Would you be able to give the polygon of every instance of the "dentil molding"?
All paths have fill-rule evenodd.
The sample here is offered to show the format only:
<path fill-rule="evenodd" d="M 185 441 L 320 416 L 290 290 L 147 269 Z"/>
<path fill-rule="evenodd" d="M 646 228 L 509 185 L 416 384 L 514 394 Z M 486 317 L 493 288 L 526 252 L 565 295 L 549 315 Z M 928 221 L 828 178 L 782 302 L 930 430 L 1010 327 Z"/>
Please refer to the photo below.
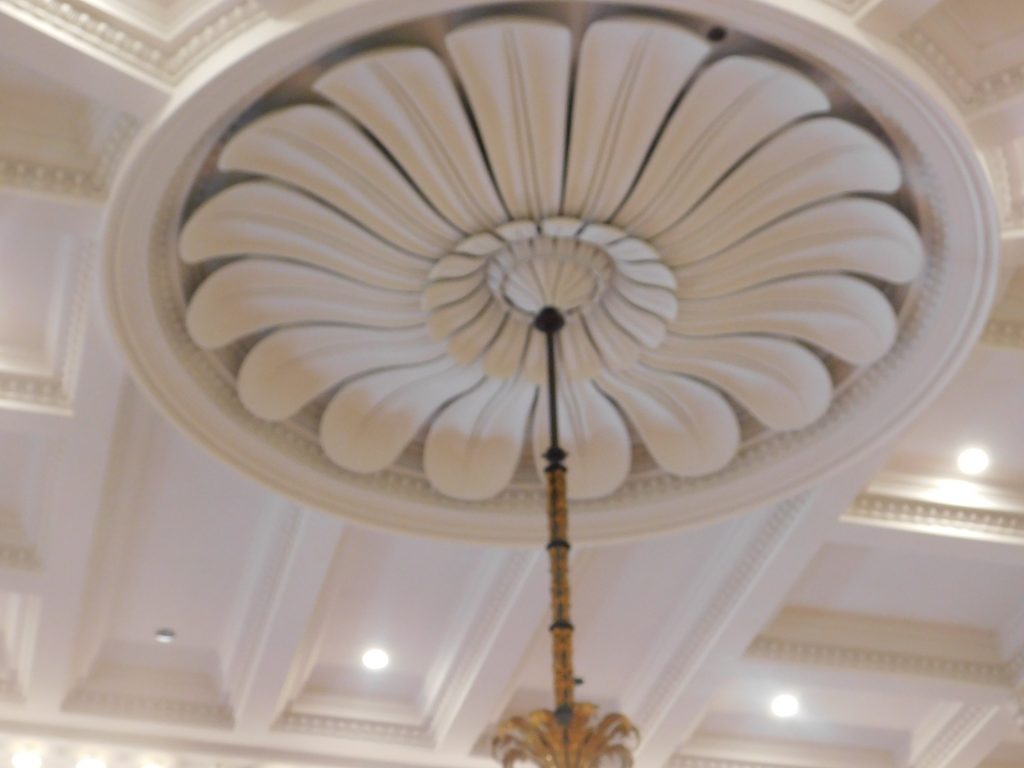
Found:
<path fill-rule="evenodd" d="M 851 508 L 843 515 L 842 520 L 854 523 L 897 524 L 901 526 L 925 530 L 936 527 L 959 530 L 966 533 L 992 535 L 1024 544 L 1024 514 L 977 508 L 961 507 L 874 493 L 866 493 L 858 496 Z M 1024 344 L 1024 333 L 1020 338 Z"/>
<path fill-rule="evenodd" d="M 834 667 L 953 680 L 1009 689 L 1011 675 L 1008 663 L 952 659 L 918 654 L 896 652 L 873 648 L 860 648 L 759 636 L 749 647 L 747 654 L 752 660 L 779 661 L 799 665 Z"/>
<path fill-rule="evenodd" d="M 163 82 L 173 85 L 209 54 L 246 29 L 267 16 L 259 0 L 229 0 L 214 16 L 170 39 L 163 39 L 147 33 L 112 13 L 103 13 L 85 0 L 0 0 L 0 9 L 57 32 L 71 37 Z"/>
<path fill-rule="evenodd" d="M 0 370 L 0 407 L 46 412 L 61 415 L 71 415 L 73 408 L 74 393 L 84 347 L 95 262 L 95 248 L 93 243 L 88 243 L 78 254 L 75 278 L 69 281 L 68 295 L 61 297 L 66 304 L 66 325 L 61 334 L 62 342 L 59 347 L 61 355 L 53 375 L 28 375 Z"/>
<path fill-rule="evenodd" d="M 7 156 L 0 156 L 0 185 L 36 191 L 52 195 L 80 198 L 98 202 L 105 200 L 118 165 L 138 130 L 139 122 L 129 115 L 121 114 L 115 119 L 111 128 L 102 139 L 100 148 L 91 167 L 83 169 L 42 163 L 30 158 Z"/>
<path fill-rule="evenodd" d="M 906 31 L 901 38 L 901 46 L 943 85 L 947 93 L 966 111 L 973 112 L 997 102 L 1011 98 L 1024 91 L 1024 64 L 1014 66 L 976 80 L 970 79 L 930 36 L 918 25 Z"/>

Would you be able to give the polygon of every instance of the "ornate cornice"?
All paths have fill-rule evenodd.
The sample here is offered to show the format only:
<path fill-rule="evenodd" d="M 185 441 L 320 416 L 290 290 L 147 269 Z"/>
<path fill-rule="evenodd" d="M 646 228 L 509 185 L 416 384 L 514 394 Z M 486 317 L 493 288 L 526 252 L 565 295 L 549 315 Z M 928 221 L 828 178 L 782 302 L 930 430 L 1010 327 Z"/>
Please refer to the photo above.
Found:
<path fill-rule="evenodd" d="M 80 264 L 76 278 L 72 284 L 67 315 L 67 325 L 63 335 L 62 356 L 59 367 L 52 376 L 30 375 L 0 371 L 0 405 L 6 403 L 13 406 L 65 415 L 71 412 L 76 384 L 84 345 L 92 271 L 95 260 L 94 247 L 91 242 L 80 254 Z"/>
<path fill-rule="evenodd" d="M 858 497 L 852 506 L 843 516 L 844 521 L 858 523 L 896 524 L 911 527 L 926 527 L 941 526 L 946 529 L 955 529 L 974 534 L 996 535 L 1011 539 L 1018 539 L 1024 545 L 1024 514 L 984 509 L 960 507 L 878 494 L 866 493 Z"/>
<path fill-rule="evenodd" d="M 982 338 L 984 343 L 994 346 L 1018 349 L 1024 348 L 1024 324 L 997 320 L 993 320 L 986 326 Z"/>
<path fill-rule="evenodd" d="M 1024 199 L 1014 184 L 1015 169 L 1011 169 L 1011 162 L 1006 145 L 998 145 L 982 151 L 981 155 L 987 168 L 1000 213 L 1004 230 L 1024 229 Z"/>
<path fill-rule="evenodd" d="M 1024 66 L 1017 65 L 972 81 L 928 34 L 919 26 L 912 28 L 902 36 L 901 45 L 908 53 L 932 73 L 961 108 L 972 111 L 1019 94 L 1024 88 Z"/>
<path fill-rule="evenodd" d="M 274 727 L 275 731 L 360 740 L 429 748 L 433 748 L 435 741 L 425 725 L 394 723 L 325 715 L 311 714 L 288 711 L 282 715 Z"/>
<path fill-rule="evenodd" d="M 85 199 L 99 202 L 104 201 L 118 164 L 138 129 L 138 121 L 128 115 L 122 114 L 115 119 L 112 127 L 106 135 L 91 167 L 87 168 L 74 168 L 38 162 L 32 159 L 15 157 L 0 157 L 0 186 L 8 186 L 56 195 Z"/>
<path fill-rule="evenodd" d="M 144 32 L 115 15 L 100 12 L 82 0 L 0 0 L 0 8 L 16 16 L 26 17 L 37 25 L 41 24 L 111 56 L 128 65 L 165 83 L 175 84 L 208 54 L 266 16 L 258 0 L 233 0 L 217 15 L 173 38 L 165 40 Z"/>
<path fill-rule="evenodd" d="M 166 723 L 170 722 L 207 728 L 228 729 L 233 728 L 234 720 L 230 708 L 224 704 L 166 699 L 154 697 L 86 690 L 75 691 L 63 702 L 62 711 Z"/>
<path fill-rule="evenodd" d="M 757 660 L 778 661 L 802 665 L 824 666 L 939 678 L 1007 688 L 1010 683 L 1009 665 L 1001 662 L 983 662 L 945 658 L 867 648 L 845 647 L 762 636 L 755 639 L 748 650 L 748 656 Z"/>

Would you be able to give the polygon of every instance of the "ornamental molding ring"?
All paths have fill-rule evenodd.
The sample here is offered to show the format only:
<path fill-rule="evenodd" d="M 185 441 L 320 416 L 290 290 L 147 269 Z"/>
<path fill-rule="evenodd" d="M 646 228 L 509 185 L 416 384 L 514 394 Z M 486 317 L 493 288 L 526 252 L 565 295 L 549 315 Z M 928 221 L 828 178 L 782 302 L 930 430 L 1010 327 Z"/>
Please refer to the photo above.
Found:
<path fill-rule="evenodd" d="M 998 253 L 997 218 L 982 170 L 954 120 L 892 67 L 854 43 L 799 17 L 747 0 L 627 3 L 461 3 L 443 0 L 430 18 L 413 2 L 369 0 L 252 44 L 249 54 L 193 80 L 135 146 L 118 179 L 106 229 L 105 295 L 115 331 L 137 379 L 167 414 L 221 458 L 302 503 L 386 528 L 506 544 L 531 544 L 544 535 L 539 468 L 546 427 L 543 344 L 530 319 L 543 305 L 559 306 L 568 318 L 559 340 L 563 423 L 576 538 L 600 542 L 647 535 L 756 508 L 792 495 L 856 460 L 897 431 L 941 388 L 980 333 L 992 298 Z"/>

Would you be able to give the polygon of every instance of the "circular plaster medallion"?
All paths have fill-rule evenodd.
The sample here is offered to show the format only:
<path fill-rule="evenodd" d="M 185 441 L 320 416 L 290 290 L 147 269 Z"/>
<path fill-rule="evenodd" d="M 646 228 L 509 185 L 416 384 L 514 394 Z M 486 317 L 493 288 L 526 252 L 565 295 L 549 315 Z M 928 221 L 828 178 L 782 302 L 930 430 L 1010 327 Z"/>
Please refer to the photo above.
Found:
<path fill-rule="evenodd" d="M 193 436 L 244 471 L 305 503 L 372 524 L 425 533 L 509 543 L 540 540 L 543 526 L 539 457 L 546 443 L 543 337 L 530 326 L 533 314 L 548 304 L 562 309 L 568 321 L 559 338 L 561 426 L 578 540 L 606 540 L 648 534 L 749 509 L 796 492 L 861 456 L 903 424 L 950 376 L 979 330 L 993 289 L 996 226 L 982 174 L 954 123 L 892 68 L 850 42 L 795 16 L 745 0 L 713 3 L 714 19 L 694 0 L 687 16 L 648 5 L 478 4 L 411 22 L 414 4 L 378 0 L 331 12 L 276 39 L 249 41 L 232 66 L 199 74 L 122 171 L 108 223 L 106 289 L 116 330 L 139 380 Z"/>

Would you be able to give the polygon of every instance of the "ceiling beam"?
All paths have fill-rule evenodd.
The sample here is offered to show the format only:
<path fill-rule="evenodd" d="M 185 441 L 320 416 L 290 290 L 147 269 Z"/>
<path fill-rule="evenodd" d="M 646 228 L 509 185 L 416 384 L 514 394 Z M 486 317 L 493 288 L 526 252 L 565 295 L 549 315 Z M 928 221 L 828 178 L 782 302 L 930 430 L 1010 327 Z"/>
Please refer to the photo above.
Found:
<path fill-rule="evenodd" d="M 760 513 L 757 533 L 740 559 L 730 563 L 698 620 L 678 645 L 657 681 L 637 707 L 626 710 L 636 718 L 645 736 L 636 754 L 639 765 L 664 765 L 697 728 L 711 698 L 729 678 L 751 641 L 776 613 L 795 582 L 821 546 L 835 521 L 877 469 L 874 463 L 854 467 L 797 498 Z"/>
<path fill-rule="evenodd" d="M 0 37 L 4 42 L 2 55 L 98 102 L 143 120 L 155 114 L 170 96 L 170 89 L 155 78 L 127 65 L 123 62 L 48 25 L 40 19 L 8 2 L 0 2 Z"/>
<path fill-rule="evenodd" d="M 45 531 L 40 547 L 43 572 L 42 605 L 28 677 L 27 703 L 37 712 L 57 712 L 67 692 L 76 655 L 76 641 L 97 524 L 103 507 L 110 469 L 120 469 L 110 465 L 116 425 L 125 426 L 117 417 L 124 377 L 122 365 L 112 354 L 95 319 L 87 329 L 75 399 L 75 414 L 68 436 L 61 441 L 54 479 L 45 500 Z"/>
<path fill-rule="evenodd" d="M 1012 724 L 1003 707 L 964 704 L 952 708 L 948 718 L 934 732 L 933 738 L 921 744 L 916 754 L 912 755 L 908 765 L 914 768 L 976 768 L 1012 731 Z"/>
<path fill-rule="evenodd" d="M 507 564 L 492 586 L 485 607 L 489 605 L 491 614 L 486 623 L 486 637 L 481 639 L 478 652 L 469 673 L 457 690 L 452 692 L 433 715 L 432 729 L 437 749 L 440 753 L 461 756 L 468 755 L 487 728 L 501 715 L 522 661 L 542 624 L 546 623 L 548 608 L 548 584 L 547 559 L 541 552 L 519 554 Z"/>
<path fill-rule="evenodd" d="M 268 612 L 253 618 L 257 626 L 246 627 L 245 632 L 257 633 L 258 639 L 253 661 L 243 673 L 231 695 L 234 705 L 236 726 L 240 731 L 268 730 L 280 714 L 292 687 L 290 683 L 296 671 L 294 661 L 309 629 L 335 553 L 343 534 L 344 525 L 339 518 L 313 510 L 301 510 L 297 522 L 297 529 L 292 537 L 279 574 L 270 588 L 272 592 Z"/>

